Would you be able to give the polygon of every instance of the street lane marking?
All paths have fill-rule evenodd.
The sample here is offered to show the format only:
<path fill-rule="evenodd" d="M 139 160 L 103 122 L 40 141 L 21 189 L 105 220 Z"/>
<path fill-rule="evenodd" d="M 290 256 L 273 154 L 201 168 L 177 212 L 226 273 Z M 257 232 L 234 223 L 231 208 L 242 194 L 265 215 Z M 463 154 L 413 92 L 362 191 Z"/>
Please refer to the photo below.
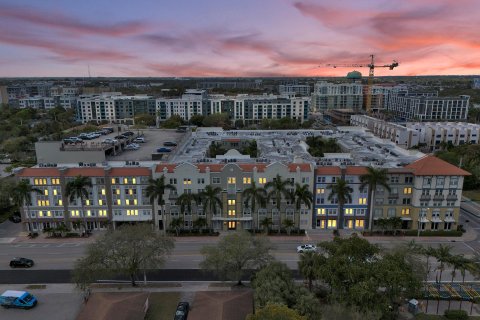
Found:
<path fill-rule="evenodd" d="M 464 241 L 463 243 L 464 245 L 473 251 L 473 252 L 478 253 L 477 250 L 476 250 L 472 247 L 466 243 Z"/>

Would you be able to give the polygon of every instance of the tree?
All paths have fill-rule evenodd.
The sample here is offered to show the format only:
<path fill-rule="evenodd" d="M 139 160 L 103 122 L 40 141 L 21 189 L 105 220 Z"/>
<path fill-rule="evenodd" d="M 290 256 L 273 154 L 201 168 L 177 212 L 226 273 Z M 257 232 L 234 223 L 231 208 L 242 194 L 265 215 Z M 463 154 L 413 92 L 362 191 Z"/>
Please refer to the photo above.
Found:
<path fill-rule="evenodd" d="M 17 205 L 23 210 L 25 204 L 27 209 L 24 215 L 26 217 L 27 221 L 28 230 L 31 235 L 32 231 L 31 220 L 30 214 L 30 210 L 31 198 L 32 193 L 42 194 L 41 190 L 31 185 L 28 180 L 21 180 L 14 186 L 12 194 L 13 194 L 13 202 Z"/>
<path fill-rule="evenodd" d="M 312 287 L 313 281 L 317 279 L 317 271 L 321 266 L 325 258 L 315 252 L 311 251 L 308 251 L 301 254 L 298 263 L 298 268 L 300 272 L 308 281 L 308 287 L 310 292 L 312 291 Z"/>
<path fill-rule="evenodd" d="M 90 177 L 89 177 L 79 175 L 72 180 L 67 182 L 66 187 L 66 196 L 69 200 L 69 204 L 70 203 L 77 199 L 80 199 L 82 211 L 83 227 L 86 234 L 87 229 L 85 212 L 84 201 L 86 199 L 88 199 L 89 194 L 89 190 L 92 186 Z"/>
<path fill-rule="evenodd" d="M 307 320 L 307 318 L 300 315 L 294 310 L 287 307 L 287 306 L 279 304 L 269 304 L 264 307 L 258 310 L 257 310 L 255 314 L 250 314 L 247 316 L 247 320 Z"/>
<path fill-rule="evenodd" d="M 184 221 L 183 217 L 179 217 L 177 218 L 173 218 L 170 223 L 170 227 L 175 230 L 177 237 L 179 236 L 180 232 L 182 229 L 184 225 Z"/>
<path fill-rule="evenodd" d="M 156 125 L 156 118 L 154 115 L 146 114 L 137 114 L 139 115 L 135 115 L 134 120 L 135 125 L 154 126 Z"/>
<path fill-rule="evenodd" d="M 451 252 L 452 248 L 452 246 L 441 244 L 440 244 L 438 248 L 436 248 L 434 252 L 434 256 L 440 264 L 437 267 L 437 271 L 439 271 L 439 276 L 438 280 L 440 284 L 442 280 L 442 275 L 446 265 L 450 263 L 452 256 Z"/>
<path fill-rule="evenodd" d="M 237 281 L 238 286 L 242 284 L 241 281 L 247 270 L 256 269 L 265 265 L 273 258 L 270 253 L 273 247 L 268 238 L 260 236 L 253 236 L 246 232 L 242 231 L 231 234 L 221 239 L 216 246 L 204 246 L 201 251 L 205 258 L 200 265 L 202 269 L 213 271 L 223 280 Z"/>
<path fill-rule="evenodd" d="M 251 186 L 247 188 L 242 192 L 242 196 L 246 204 L 251 208 L 252 214 L 252 215 L 256 215 L 257 202 L 262 209 L 266 206 L 267 193 L 265 189 L 261 187 L 257 187 L 255 181 L 252 181 L 250 185 Z"/>
<path fill-rule="evenodd" d="M 387 220 L 389 220 L 389 224 L 390 224 L 393 230 L 394 235 L 396 235 L 397 231 L 402 225 L 402 221 L 401 217 L 391 217 Z"/>
<path fill-rule="evenodd" d="M 199 127 L 201 127 L 205 118 L 205 116 L 198 114 L 191 116 L 190 120 L 189 121 L 190 124 L 195 125 Z"/>
<path fill-rule="evenodd" d="M 264 229 L 267 235 L 269 233 L 269 229 L 270 227 L 273 223 L 272 219 L 269 217 L 265 217 L 265 218 L 261 220 L 260 224 Z"/>
<path fill-rule="evenodd" d="M 387 169 L 378 169 L 371 167 L 367 167 L 367 173 L 359 177 L 361 182 L 360 189 L 362 189 L 368 186 L 368 191 L 369 199 L 368 203 L 369 211 L 369 227 L 370 231 L 373 231 L 373 204 L 375 191 L 378 186 L 383 186 L 386 190 L 390 192 L 390 188 L 388 184 Z"/>
<path fill-rule="evenodd" d="M 73 272 L 73 278 L 78 287 L 82 289 L 87 288 L 90 283 L 101 277 L 108 276 L 129 276 L 132 286 L 136 286 L 136 279 L 139 271 L 149 269 L 158 269 L 163 265 L 166 256 L 170 254 L 174 247 L 174 242 L 169 238 L 157 233 L 147 224 L 137 224 L 135 225 L 122 225 L 116 230 L 109 230 L 93 243 L 87 246 L 87 255 L 77 261 Z"/>
<path fill-rule="evenodd" d="M 335 184 L 331 184 L 326 187 L 330 190 L 328 197 L 328 201 L 332 201 L 336 198 L 338 202 L 338 206 L 339 216 L 343 212 L 344 204 L 352 202 L 352 196 L 353 190 L 344 179 L 338 179 Z"/>
<path fill-rule="evenodd" d="M 217 214 L 218 210 L 222 208 L 222 202 L 219 195 L 223 190 L 219 187 L 212 187 L 211 185 L 207 185 L 204 190 L 200 195 L 203 203 L 203 211 L 208 213 L 211 222 L 212 224 L 212 217 Z"/>
<path fill-rule="evenodd" d="M 172 115 L 170 118 L 162 122 L 161 125 L 162 128 L 170 129 L 174 129 L 184 124 L 185 123 L 182 117 L 178 115 Z"/>
<path fill-rule="evenodd" d="M 282 222 L 282 223 L 286 230 L 288 235 L 292 234 L 291 233 L 291 230 L 295 225 L 294 221 L 288 218 L 286 219 Z"/>
<path fill-rule="evenodd" d="M 191 193 L 184 193 L 178 197 L 176 201 L 176 204 L 180 206 L 180 212 L 185 216 L 186 212 L 187 213 L 191 215 L 192 211 L 192 205 L 194 204 L 198 204 L 199 199 L 198 195 Z"/>
<path fill-rule="evenodd" d="M 164 196 L 166 189 L 176 191 L 176 187 L 173 185 L 165 183 L 165 176 L 163 175 L 157 179 L 149 178 L 148 185 L 146 189 L 146 196 L 149 197 L 150 202 L 152 205 L 152 220 L 154 226 L 156 226 L 156 214 L 154 205 L 155 203 L 155 199 L 157 200 L 157 204 L 160 206 L 162 213 L 162 220 L 165 224 L 165 228 L 167 227 L 166 222 L 167 221 L 163 221 L 163 217 L 165 217 L 164 207 L 165 203 Z"/>
<path fill-rule="evenodd" d="M 212 114 L 205 117 L 202 123 L 204 127 L 221 127 L 224 129 L 230 129 L 231 127 L 231 120 L 229 119 L 229 115 L 226 113 L 214 113 L 216 114 Z"/>
<path fill-rule="evenodd" d="M 295 207 L 298 212 L 298 213 L 300 217 L 300 211 L 302 204 L 306 206 L 309 210 L 311 208 L 313 199 L 314 197 L 313 193 L 311 192 L 309 188 L 310 188 L 307 184 L 301 185 L 298 183 L 295 184 L 295 189 L 293 194 L 293 198 L 295 202 Z"/>
<path fill-rule="evenodd" d="M 278 173 L 275 178 L 271 181 L 270 181 L 265 184 L 265 189 L 268 190 L 267 197 L 267 201 L 275 200 L 275 204 L 280 218 L 279 232 L 281 225 L 281 201 L 283 196 L 286 199 L 292 199 L 292 195 L 288 187 L 293 186 L 292 182 L 288 180 L 283 180 L 281 176 Z"/>

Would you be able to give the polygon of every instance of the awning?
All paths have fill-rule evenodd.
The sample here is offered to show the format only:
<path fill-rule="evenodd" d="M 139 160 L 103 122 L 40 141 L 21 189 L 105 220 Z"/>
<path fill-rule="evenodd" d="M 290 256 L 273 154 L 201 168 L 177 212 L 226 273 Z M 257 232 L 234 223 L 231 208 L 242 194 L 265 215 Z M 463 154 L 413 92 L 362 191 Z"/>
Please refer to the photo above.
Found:
<path fill-rule="evenodd" d="M 423 216 L 420 220 L 420 222 L 425 223 L 430 222 L 430 220 L 424 217 Z"/>
<path fill-rule="evenodd" d="M 456 222 L 454 218 L 452 217 L 447 217 L 443 220 L 446 222 Z"/>
<path fill-rule="evenodd" d="M 438 222 L 439 223 L 443 221 L 439 218 L 438 217 L 434 217 L 434 219 L 433 217 L 431 221 L 434 222 Z"/>

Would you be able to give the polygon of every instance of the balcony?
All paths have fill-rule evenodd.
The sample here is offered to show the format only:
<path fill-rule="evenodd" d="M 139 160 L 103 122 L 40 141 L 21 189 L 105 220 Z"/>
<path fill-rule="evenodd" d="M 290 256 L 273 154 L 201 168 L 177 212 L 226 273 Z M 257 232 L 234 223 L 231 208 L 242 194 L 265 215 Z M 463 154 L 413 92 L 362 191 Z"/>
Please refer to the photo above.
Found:
<path fill-rule="evenodd" d="M 431 195 L 423 194 L 420 196 L 420 200 L 423 201 L 430 201 L 431 199 Z"/>
<path fill-rule="evenodd" d="M 449 201 L 456 201 L 458 200 L 458 196 L 455 194 L 448 194 L 446 198 Z"/>
<path fill-rule="evenodd" d="M 397 193 L 389 193 L 388 198 L 394 199 L 398 199 L 399 198 L 399 194 Z"/>
<path fill-rule="evenodd" d="M 433 199 L 435 200 L 433 201 L 443 201 L 445 199 L 444 195 L 434 195 Z"/>

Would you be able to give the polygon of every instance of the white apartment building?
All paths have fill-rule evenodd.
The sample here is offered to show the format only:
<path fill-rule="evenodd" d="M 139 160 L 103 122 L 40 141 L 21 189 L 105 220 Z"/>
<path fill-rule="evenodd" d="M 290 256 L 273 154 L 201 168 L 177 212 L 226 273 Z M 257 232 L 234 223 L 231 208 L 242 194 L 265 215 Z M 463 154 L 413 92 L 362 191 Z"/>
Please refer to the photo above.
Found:
<path fill-rule="evenodd" d="M 312 94 L 312 109 L 316 112 L 320 112 L 329 109 L 351 109 L 358 110 L 362 108 L 363 104 L 363 85 L 359 83 L 343 83 L 337 84 L 324 81 L 319 81 L 314 86 L 314 90 Z"/>
<path fill-rule="evenodd" d="M 287 85 L 279 85 L 278 88 L 279 95 L 291 97 L 298 96 L 310 96 L 311 92 L 310 85 L 289 84 L 285 84 Z"/>
<path fill-rule="evenodd" d="M 40 97 L 29 97 L 27 98 L 23 98 L 18 100 L 19 102 L 19 107 L 22 108 L 26 108 L 41 109 L 45 108 L 45 100 L 48 100 L 48 98 Z M 49 101 L 47 101 L 48 106 L 49 105 Z"/>

